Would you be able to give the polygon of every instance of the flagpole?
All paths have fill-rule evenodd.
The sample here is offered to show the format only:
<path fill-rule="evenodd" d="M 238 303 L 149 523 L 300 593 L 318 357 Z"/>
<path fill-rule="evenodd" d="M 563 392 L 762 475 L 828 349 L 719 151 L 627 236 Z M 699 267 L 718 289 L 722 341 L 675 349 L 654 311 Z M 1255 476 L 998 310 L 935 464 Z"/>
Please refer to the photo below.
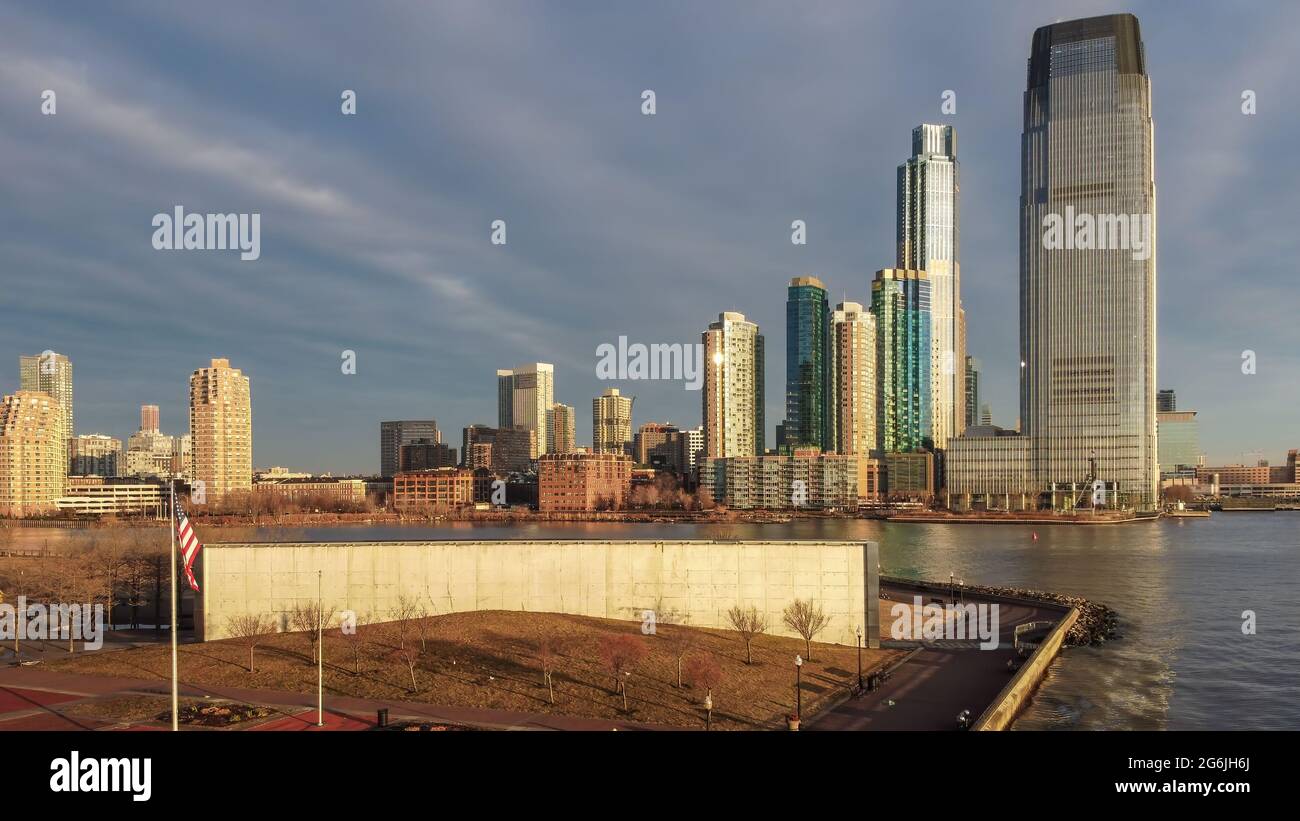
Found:
<path fill-rule="evenodd" d="M 318 667 L 318 727 L 324 727 L 323 718 L 323 613 L 321 591 L 321 570 L 318 569 L 318 630 L 317 645 Z"/>
<path fill-rule="evenodd" d="M 176 537 L 175 477 L 169 481 L 171 504 L 170 520 L 171 542 L 170 559 L 171 577 L 170 598 L 171 616 L 170 620 L 171 656 L 171 716 L 172 732 L 178 731 L 178 676 L 177 653 L 177 600 Z"/>

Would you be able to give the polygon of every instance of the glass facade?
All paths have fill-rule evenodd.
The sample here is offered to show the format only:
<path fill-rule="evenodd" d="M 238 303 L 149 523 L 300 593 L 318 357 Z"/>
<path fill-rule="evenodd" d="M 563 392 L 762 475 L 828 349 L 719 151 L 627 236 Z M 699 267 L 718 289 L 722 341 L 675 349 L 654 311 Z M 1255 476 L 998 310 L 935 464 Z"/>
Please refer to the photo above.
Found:
<path fill-rule="evenodd" d="M 932 409 L 930 438 L 942 449 L 950 437 L 959 435 L 966 425 L 965 396 L 965 343 L 962 317 L 959 254 L 959 166 L 956 158 L 957 144 L 955 129 L 948 125 L 922 124 L 912 131 L 912 155 L 897 171 L 897 268 L 907 270 L 922 270 L 928 274 L 930 293 L 931 343 L 930 368 Z"/>
<path fill-rule="evenodd" d="M 792 447 L 809 446 L 830 450 L 834 447 L 828 436 L 828 413 L 827 394 L 829 361 L 827 354 L 829 305 L 826 289 L 819 279 L 812 277 L 798 277 L 791 280 L 788 290 L 786 313 L 786 416 L 784 424 L 785 441 L 778 443 Z"/>
<path fill-rule="evenodd" d="M 1031 437 L 1034 478 L 1038 488 L 1086 482 L 1095 458 L 1098 478 L 1117 489 L 1119 504 L 1142 508 L 1154 505 L 1158 497 L 1156 433 L 1156 289 L 1154 156 L 1150 90 L 1137 18 L 1122 14 L 1058 23 L 1035 31 L 1024 100 L 1020 247 L 1021 341 L 1021 418 L 1025 434 Z M 1097 238 L 1124 239 L 1119 222 L 1146 232 L 1119 243 L 1092 242 L 1094 224 Z M 1049 241 L 1052 224 L 1067 238 L 1065 243 Z"/>
<path fill-rule="evenodd" d="M 878 387 L 877 396 L 877 440 L 884 452 L 898 452 L 933 447 L 931 420 L 931 347 L 930 284 L 925 271 L 885 269 L 878 272 L 872 284 L 872 313 L 876 319 Z"/>

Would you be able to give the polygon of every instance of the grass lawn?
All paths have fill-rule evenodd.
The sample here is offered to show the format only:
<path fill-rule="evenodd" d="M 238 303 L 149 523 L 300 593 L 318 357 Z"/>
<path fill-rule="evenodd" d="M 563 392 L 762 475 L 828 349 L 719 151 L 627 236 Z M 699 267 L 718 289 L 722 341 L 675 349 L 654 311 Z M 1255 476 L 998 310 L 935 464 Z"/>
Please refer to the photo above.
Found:
<path fill-rule="evenodd" d="M 358 642 L 343 636 L 337 627 L 326 631 L 324 687 L 329 694 L 624 720 L 691 727 L 703 726 L 703 691 L 688 684 L 678 689 L 673 636 L 690 633 L 696 643 L 688 655 L 711 655 L 721 670 L 720 683 L 713 691 L 713 726 L 720 729 L 783 728 L 785 715 L 794 710 L 794 656 L 805 653 L 803 640 L 763 635 L 754 640 L 753 665 L 746 664 L 744 643 L 731 631 L 659 625 L 656 635 L 642 636 L 640 623 L 560 614 L 483 611 L 434 616 L 424 620 L 423 649 L 416 662 L 414 689 L 392 624 L 361 625 Z M 180 678 L 184 684 L 316 692 L 316 670 L 307 633 L 272 634 L 256 651 L 255 672 L 248 672 L 248 649 L 234 639 L 181 646 L 179 660 Z M 816 643 L 802 670 L 804 716 L 809 717 L 851 687 L 857 672 L 857 648 Z M 170 674 L 170 650 L 164 645 L 68 657 L 47 662 L 47 670 L 79 674 L 166 679 Z M 602 639 L 623 635 L 644 643 L 647 653 L 627 680 L 628 712 L 602 659 Z M 559 647 L 553 677 L 556 702 L 551 705 L 538 659 L 538 645 L 544 638 Z M 864 675 L 903 656 L 902 650 L 862 650 Z M 407 643 L 418 648 L 418 636 Z M 360 651 L 359 671 L 354 648 Z"/>

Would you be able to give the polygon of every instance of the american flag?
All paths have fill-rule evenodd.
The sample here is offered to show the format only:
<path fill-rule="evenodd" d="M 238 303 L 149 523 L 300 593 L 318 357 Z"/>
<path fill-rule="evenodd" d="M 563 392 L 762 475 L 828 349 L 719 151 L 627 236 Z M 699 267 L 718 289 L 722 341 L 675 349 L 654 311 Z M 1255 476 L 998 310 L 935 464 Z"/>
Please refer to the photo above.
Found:
<path fill-rule="evenodd" d="M 198 540 L 184 511 L 178 505 L 176 522 L 177 532 L 177 538 L 188 583 L 192 590 L 199 592 L 199 587 L 193 575 L 192 566 L 202 546 Z"/>

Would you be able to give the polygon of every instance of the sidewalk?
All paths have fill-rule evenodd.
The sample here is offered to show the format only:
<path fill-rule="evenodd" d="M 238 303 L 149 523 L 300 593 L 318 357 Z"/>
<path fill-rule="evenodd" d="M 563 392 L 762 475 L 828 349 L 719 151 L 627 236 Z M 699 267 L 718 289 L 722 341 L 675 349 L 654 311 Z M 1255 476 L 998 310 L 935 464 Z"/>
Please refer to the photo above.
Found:
<path fill-rule="evenodd" d="M 47 708 L 56 704 L 123 694 L 146 695 L 170 695 L 169 683 L 163 680 L 101 677 L 52 672 L 34 667 L 0 667 L 0 731 L 15 729 L 96 729 L 105 723 L 66 718 Z M 326 722 L 326 729 L 352 730 L 373 727 L 378 709 L 388 708 L 390 723 L 406 720 L 454 724 L 494 730 L 553 730 L 584 731 L 689 729 L 633 722 L 438 705 L 424 703 L 325 695 L 324 709 L 342 720 Z M 275 708 L 285 714 L 278 729 L 315 729 L 316 695 L 273 690 L 222 687 L 200 688 L 182 683 L 178 691 L 182 697 L 223 699 Z M 51 726 L 30 726 L 33 718 L 42 718 Z M 307 708 L 311 708 L 309 722 L 303 720 Z"/>

